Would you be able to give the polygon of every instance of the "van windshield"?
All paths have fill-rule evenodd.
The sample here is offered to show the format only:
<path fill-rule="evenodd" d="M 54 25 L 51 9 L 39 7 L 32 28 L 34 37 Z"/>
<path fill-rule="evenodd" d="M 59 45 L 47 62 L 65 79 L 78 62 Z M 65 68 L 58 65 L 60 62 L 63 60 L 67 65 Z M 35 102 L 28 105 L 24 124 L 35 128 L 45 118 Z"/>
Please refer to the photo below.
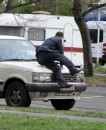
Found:
<path fill-rule="evenodd" d="M 36 53 L 35 48 L 30 42 L 26 40 L 14 39 L 0 39 L 0 58 L 5 61 L 6 60 L 32 60 L 30 59 L 36 60 L 35 53 Z"/>
<path fill-rule="evenodd" d="M 98 29 L 89 29 L 89 31 L 91 43 L 98 43 Z M 99 36 L 99 42 L 103 42 L 103 30 L 100 29 L 100 36 L 99 34 L 100 38 Z"/>

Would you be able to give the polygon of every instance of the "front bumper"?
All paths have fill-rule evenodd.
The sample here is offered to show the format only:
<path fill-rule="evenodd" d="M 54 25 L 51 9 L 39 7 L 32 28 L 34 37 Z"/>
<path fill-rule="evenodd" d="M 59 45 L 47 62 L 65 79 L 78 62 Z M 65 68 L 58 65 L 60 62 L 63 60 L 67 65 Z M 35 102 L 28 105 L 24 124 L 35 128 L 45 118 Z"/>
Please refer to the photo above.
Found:
<path fill-rule="evenodd" d="M 27 82 L 26 87 L 28 91 L 29 92 L 64 92 L 62 91 L 67 92 L 82 92 L 86 90 L 87 88 L 86 84 L 81 82 L 82 83 L 77 82 L 79 83 L 69 82 L 71 83 L 67 83 L 71 85 L 71 87 L 69 88 L 60 88 L 60 86 L 56 83 L 32 83 L 34 84 L 28 83 Z"/>

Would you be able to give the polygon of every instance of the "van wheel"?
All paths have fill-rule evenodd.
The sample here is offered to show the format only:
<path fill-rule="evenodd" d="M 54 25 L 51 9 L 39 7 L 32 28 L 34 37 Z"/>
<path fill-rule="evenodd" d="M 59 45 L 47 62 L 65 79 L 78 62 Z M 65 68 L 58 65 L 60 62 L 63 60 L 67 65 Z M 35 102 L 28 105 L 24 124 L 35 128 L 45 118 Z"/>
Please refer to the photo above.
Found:
<path fill-rule="evenodd" d="M 51 103 L 56 110 L 67 110 L 71 109 L 74 105 L 75 104 L 75 100 L 73 99 L 53 99 L 52 98 Z"/>
<path fill-rule="evenodd" d="M 6 102 L 8 106 L 21 107 L 29 107 L 31 103 L 31 101 L 27 92 L 23 83 L 17 81 L 15 82 L 14 82 L 10 84 L 9 85 L 6 90 L 5 95 Z"/>

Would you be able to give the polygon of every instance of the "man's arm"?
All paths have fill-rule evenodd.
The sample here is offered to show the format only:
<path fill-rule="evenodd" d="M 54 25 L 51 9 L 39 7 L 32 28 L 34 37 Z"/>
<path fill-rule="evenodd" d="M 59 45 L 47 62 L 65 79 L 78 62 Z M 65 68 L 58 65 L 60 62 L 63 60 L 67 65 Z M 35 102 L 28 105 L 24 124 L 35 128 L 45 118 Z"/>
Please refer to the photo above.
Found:
<path fill-rule="evenodd" d="M 60 52 L 62 54 L 64 54 L 64 50 L 63 46 L 62 41 L 61 39 L 58 39 L 57 48 Z"/>
<path fill-rule="evenodd" d="M 61 39 L 58 39 L 57 48 L 61 54 L 64 54 L 64 50 L 63 46 L 62 41 Z M 60 65 L 62 69 L 63 67 L 63 65 L 60 61 Z"/>

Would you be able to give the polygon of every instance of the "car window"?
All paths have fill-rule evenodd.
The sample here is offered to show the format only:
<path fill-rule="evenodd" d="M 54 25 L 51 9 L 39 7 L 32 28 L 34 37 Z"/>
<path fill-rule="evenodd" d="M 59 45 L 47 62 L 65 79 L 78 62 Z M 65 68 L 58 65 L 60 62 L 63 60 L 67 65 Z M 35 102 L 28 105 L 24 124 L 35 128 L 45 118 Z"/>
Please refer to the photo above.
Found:
<path fill-rule="evenodd" d="M 89 31 L 91 43 L 96 43 L 94 44 L 98 43 L 98 30 L 96 29 L 89 29 Z M 99 42 L 103 42 L 103 30 L 100 29 L 100 33 L 99 31 L 100 35 L 99 33 L 100 38 L 99 36 Z"/>
<path fill-rule="evenodd" d="M 36 59 L 35 54 L 36 53 L 35 48 L 30 42 L 26 40 L 14 39 L 0 39 L 0 57 L 4 60 L 21 59 L 19 60 L 24 59 L 28 60 L 35 59 Z"/>

